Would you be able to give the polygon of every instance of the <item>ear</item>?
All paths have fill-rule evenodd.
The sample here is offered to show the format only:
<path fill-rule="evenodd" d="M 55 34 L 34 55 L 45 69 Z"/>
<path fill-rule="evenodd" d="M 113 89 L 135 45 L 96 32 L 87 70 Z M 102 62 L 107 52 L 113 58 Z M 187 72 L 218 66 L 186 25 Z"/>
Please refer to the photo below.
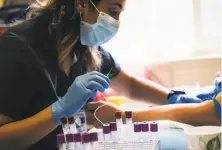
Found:
<path fill-rule="evenodd" d="M 78 13 L 83 12 L 84 12 L 87 7 L 88 1 L 89 0 L 75 0 L 76 8 L 76 9 Z"/>

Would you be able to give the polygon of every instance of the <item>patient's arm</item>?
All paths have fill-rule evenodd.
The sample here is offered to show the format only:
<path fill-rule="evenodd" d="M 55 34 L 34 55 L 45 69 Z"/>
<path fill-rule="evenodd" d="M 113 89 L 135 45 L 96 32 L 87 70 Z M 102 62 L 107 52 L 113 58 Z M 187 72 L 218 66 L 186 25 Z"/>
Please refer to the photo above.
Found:
<path fill-rule="evenodd" d="M 220 121 L 217 117 L 216 112 L 213 101 L 209 100 L 202 103 L 183 104 L 179 104 L 165 105 L 152 107 L 145 110 L 137 111 L 133 111 L 133 120 L 136 122 L 143 121 L 164 120 L 171 120 L 180 122 L 193 125 L 195 126 L 204 125 L 220 125 Z M 98 102 L 94 103 L 89 103 L 87 106 L 88 112 L 86 113 L 90 116 L 87 117 L 92 121 L 89 121 L 95 125 L 99 122 L 95 122 L 95 119 L 91 111 L 93 111 L 102 105 L 107 104 L 96 111 L 96 116 L 104 123 L 108 123 L 114 121 L 115 121 L 114 113 L 117 111 L 121 111 L 124 112 L 124 110 L 122 110 L 116 106 L 112 104 L 110 104 L 106 102 Z M 221 94 L 216 97 L 218 98 L 216 98 L 220 104 L 221 102 Z"/>
<path fill-rule="evenodd" d="M 168 105 L 153 107 L 149 109 L 141 111 L 136 111 L 132 114 L 134 114 L 134 121 L 140 121 L 165 120 L 171 120 L 185 123 L 197 126 L 198 125 L 220 125 L 221 122 L 217 117 L 213 101 L 211 99 L 210 101 L 206 101 L 202 103 L 194 104 L 184 104 Z M 219 94 L 216 99 L 221 105 L 221 94 Z"/>

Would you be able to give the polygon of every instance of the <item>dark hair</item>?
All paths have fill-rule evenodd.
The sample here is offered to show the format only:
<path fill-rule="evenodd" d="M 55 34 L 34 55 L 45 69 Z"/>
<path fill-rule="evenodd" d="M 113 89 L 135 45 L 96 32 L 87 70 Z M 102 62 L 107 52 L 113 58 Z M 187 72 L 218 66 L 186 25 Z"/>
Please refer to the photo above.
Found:
<path fill-rule="evenodd" d="M 81 19 L 79 14 L 77 14 L 75 6 L 76 0 L 44 0 L 42 3 L 38 0 L 34 0 L 30 5 L 31 10 L 28 15 L 28 18 L 36 14 L 43 14 L 48 12 L 52 12 L 52 21 L 49 25 L 49 29 L 50 34 L 54 34 L 56 38 L 57 47 L 58 55 L 58 65 L 67 73 L 74 62 L 79 64 L 77 69 L 78 73 L 77 75 L 80 75 L 84 73 L 84 70 L 91 71 L 99 69 L 101 62 L 101 57 L 99 52 L 97 48 L 93 47 L 89 47 L 81 44 L 80 39 L 80 23 Z M 96 5 L 102 0 L 93 0 L 91 1 Z M 89 0 L 84 0 L 87 1 Z"/>

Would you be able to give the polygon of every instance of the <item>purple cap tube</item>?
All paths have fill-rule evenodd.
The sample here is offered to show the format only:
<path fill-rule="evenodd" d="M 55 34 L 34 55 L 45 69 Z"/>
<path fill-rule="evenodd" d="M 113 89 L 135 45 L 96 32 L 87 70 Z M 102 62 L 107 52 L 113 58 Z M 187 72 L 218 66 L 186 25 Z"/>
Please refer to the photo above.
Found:
<path fill-rule="evenodd" d="M 154 122 L 150 124 L 150 128 L 151 132 L 158 132 L 158 124 Z"/>
<path fill-rule="evenodd" d="M 83 133 L 82 136 L 82 143 L 84 144 L 85 143 L 89 143 L 90 141 L 90 134 L 86 133 Z"/>
<path fill-rule="evenodd" d="M 110 122 L 110 131 L 117 131 L 117 123 L 115 122 Z"/>
<path fill-rule="evenodd" d="M 76 133 L 75 135 L 74 133 L 74 142 L 77 142 L 75 143 L 80 142 L 82 141 L 81 138 L 81 134 L 80 133 Z"/>
<path fill-rule="evenodd" d="M 93 132 L 91 133 L 90 134 L 90 142 L 97 142 L 98 140 L 98 133 L 97 132 Z"/>
<path fill-rule="evenodd" d="M 75 142 L 74 141 L 74 135 L 72 134 L 66 134 L 66 139 L 67 143 Z"/>
<path fill-rule="evenodd" d="M 142 123 L 142 132 L 148 132 L 149 130 L 149 124 L 147 122 L 143 122 L 145 123 Z"/>
<path fill-rule="evenodd" d="M 58 145 L 65 144 L 66 143 L 64 134 L 60 133 L 62 134 L 58 134 L 57 137 L 57 143 Z"/>
<path fill-rule="evenodd" d="M 134 132 L 141 132 L 142 130 L 142 128 L 141 123 L 137 122 L 135 123 L 134 124 Z"/>
<path fill-rule="evenodd" d="M 110 132 L 110 124 L 104 124 L 103 127 L 103 134 L 109 134 Z"/>

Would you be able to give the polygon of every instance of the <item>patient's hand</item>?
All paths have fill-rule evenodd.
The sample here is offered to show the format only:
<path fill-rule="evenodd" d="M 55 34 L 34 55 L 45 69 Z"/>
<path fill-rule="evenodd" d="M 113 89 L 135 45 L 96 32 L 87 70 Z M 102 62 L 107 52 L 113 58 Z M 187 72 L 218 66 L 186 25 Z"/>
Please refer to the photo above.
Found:
<path fill-rule="evenodd" d="M 218 77 L 216 77 L 214 83 L 214 88 L 213 90 L 206 93 L 201 93 L 197 95 L 198 98 L 204 101 L 209 100 L 211 100 L 218 95 L 221 91 L 222 81 L 222 77 L 220 76 Z"/>
<path fill-rule="evenodd" d="M 102 125 L 94 116 L 94 113 L 96 109 L 96 113 L 95 114 L 98 119 L 102 121 L 103 125 L 105 123 L 115 122 L 115 116 L 114 116 L 116 111 L 120 111 L 120 109 L 115 105 L 111 103 L 103 101 L 98 101 L 100 102 L 94 102 L 88 103 L 86 107 L 88 123 L 91 124 L 92 124 L 96 127 L 98 127 Z"/>

